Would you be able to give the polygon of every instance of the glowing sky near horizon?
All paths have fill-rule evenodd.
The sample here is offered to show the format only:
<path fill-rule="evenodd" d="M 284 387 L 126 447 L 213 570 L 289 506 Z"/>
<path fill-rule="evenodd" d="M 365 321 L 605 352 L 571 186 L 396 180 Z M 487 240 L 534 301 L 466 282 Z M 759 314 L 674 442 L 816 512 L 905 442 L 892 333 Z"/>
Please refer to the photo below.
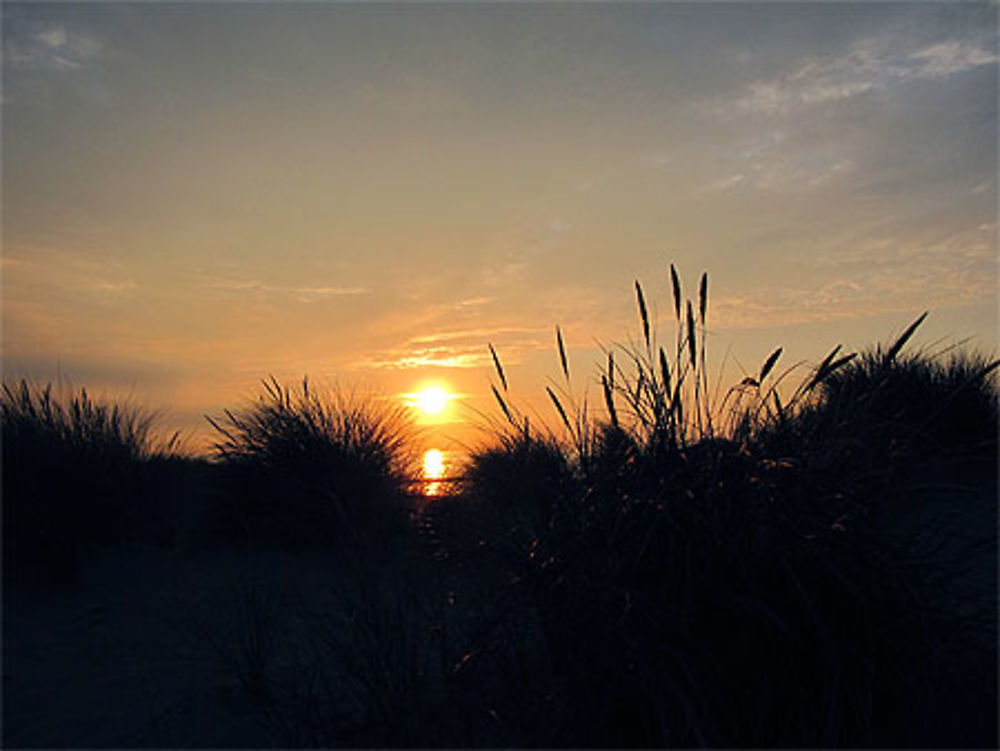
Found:
<path fill-rule="evenodd" d="M 837 342 L 859 348 L 898 332 L 927 308 L 921 342 L 971 338 L 989 352 L 997 342 L 997 7 L 995 3 L 553 4 L 4 3 L 3 10 L 3 376 L 68 377 L 97 391 L 130 392 L 186 428 L 241 402 L 267 374 L 357 385 L 401 398 L 427 382 L 441 382 L 470 409 L 491 412 L 489 341 L 502 356 L 513 390 L 545 401 L 546 378 L 559 373 L 553 326 L 563 329 L 578 390 L 593 381 L 603 345 L 637 335 L 632 280 L 640 278 L 666 340 L 672 337 L 666 270 L 674 261 L 691 293 L 702 270 L 710 272 L 709 350 L 751 370 L 777 345 L 792 359 L 818 360 Z"/>

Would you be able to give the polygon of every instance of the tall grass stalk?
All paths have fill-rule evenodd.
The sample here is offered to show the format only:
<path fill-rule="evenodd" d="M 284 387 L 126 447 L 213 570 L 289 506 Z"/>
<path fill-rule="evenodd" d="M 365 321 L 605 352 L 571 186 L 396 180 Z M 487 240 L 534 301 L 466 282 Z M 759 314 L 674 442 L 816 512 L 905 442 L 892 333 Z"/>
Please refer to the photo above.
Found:
<path fill-rule="evenodd" d="M 680 276 L 671 264 L 669 278 L 677 330 L 672 355 L 656 341 L 642 284 L 634 284 L 641 333 L 635 344 L 606 349 L 607 363 L 600 376 L 605 416 L 588 415 L 572 400 L 561 330 L 556 343 L 566 385 L 545 387 L 562 431 L 527 431 L 527 421 L 510 400 L 500 357 L 490 348 L 504 391 L 492 388 L 507 421 L 495 445 L 472 457 L 469 496 L 510 516 L 499 532 L 518 541 L 509 547 L 518 600 L 537 612 L 549 663 L 564 682 L 549 684 L 559 743 L 574 745 L 861 745 L 913 741 L 921 735 L 913 716 L 889 713 L 888 704 L 901 699 L 928 712 L 948 694 L 983 696 L 991 670 L 973 669 L 970 654 L 996 620 L 981 616 L 982 604 L 959 614 L 950 605 L 956 592 L 938 572 L 953 565 L 914 535 L 899 535 L 893 513 L 931 480 L 972 466 L 997 469 L 997 361 L 969 353 L 945 361 L 904 350 L 927 315 L 918 316 L 889 346 L 858 354 L 835 348 L 807 372 L 797 362 L 780 371 L 781 346 L 718 400 L 706 368 L 708 275 L 701 275 L 697 303 L 683 297 Z M 962 738 L 986 738 L 968 710 L 954 705 L 939 721 Z M 970 503 L 965 510 L 973 527 L 982 509 Z M 502 642 L 502 613 L 490 622 Z M 783 385 L 798 374 L 800 383 L 790 391 Z"/>

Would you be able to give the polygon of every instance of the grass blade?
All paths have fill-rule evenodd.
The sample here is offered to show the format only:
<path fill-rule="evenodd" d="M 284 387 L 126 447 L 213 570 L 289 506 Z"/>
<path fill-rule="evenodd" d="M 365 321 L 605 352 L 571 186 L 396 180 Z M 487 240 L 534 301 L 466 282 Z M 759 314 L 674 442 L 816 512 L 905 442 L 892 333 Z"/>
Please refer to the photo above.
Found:
<path fill-rule="evenodd" d="M 841 349 L 841 345 L 837 345 L 824 359 L 816 369 L 813 375 L 807 383 L 802 388 L 802 393 L 807 393 L 811 391 L 837 369 L 850 360 L 856 355 L 852 354 L 841 358 L 837 360 L 833 359 Z"/>
<path fill-rule="evenodd" d="M 492 344 L 489 344 L 488 346 L 497 372 L 505 393 L 508 391 L 508 387 L 504 372 L 499 358 Z"/>
<path fill-rule="evenodd" d="M 618 420 L 613 398 L 613 390 L 608 378 L 602 375 L 601 379 L 604 392 L 605 401 L 611 423 L 614 427 L 618 428 Z"/>
<path fill-rule="evenodd" d="M 545 388 L 555 406 L 564 424 L 569 432 L 572 433 L 572 428 L 567 415 L 557 396 L 550 386 Z"/>
<path fill-rule="evenodd" d="M 928 311 L 925 311 L 922 315 L 917 318 L 896 340 L 886 353 L 884 362 L 888 363 L 892 361 L 916 330 L 922 323 L 928 315 Z"/>
<path fill-rule="evenodd" d="M 492 383 L 490 388 L 501 408 L 509 423 L 516 427 L 519 427 L 517 422 L 515 421 L 507 404 L 500 393 Z"/>
<path fill-rule="evenodd" d="M 671 377 L 668 362 L 662 346 L 659 350 L 659 360 L 664 393 L 669 396 L 671 385 Z"/>

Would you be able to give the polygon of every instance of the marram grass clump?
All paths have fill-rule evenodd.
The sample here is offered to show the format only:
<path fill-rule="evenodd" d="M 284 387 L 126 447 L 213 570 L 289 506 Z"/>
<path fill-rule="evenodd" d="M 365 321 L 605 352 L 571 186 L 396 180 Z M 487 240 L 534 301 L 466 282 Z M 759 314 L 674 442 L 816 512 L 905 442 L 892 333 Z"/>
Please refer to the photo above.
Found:
<path fill-rule="evenodd" d="M 363 524 L 392 515 L 392 509 L 406 494 L 415 460 L 412 451 L 414 428 L 405 408 L 339 391 L 318 394 L 304 378 L 300 387 L 284 386 L 272 378 L 263 382 L 263 391 L 254 402 L 239 411 L 226 410 L 224 419 L 207 418 L 220 436 L 213 447 L 214 459 L 224 467 L 230 480 L 227 495 L 233 503 L 235 533 L 248 532 L 255 541 L 295 545 L 343 542 L 346 536 L 357 534 Z"/>
<path fill-rule="evenodd" d="M 3 485 L 3 530 L 5 582 L 15 587 L 48 585 L 71 580 L 78 572 L 80 555 L 88 549 L 127 542 L 136 528 L 143 511 L 143 492 L 148 462 L 176 455 L 179 436 L 162 437 L 155 429 L 156 415 L 137 406 L 95 399 L 84 389 L 58 394 L 50 384 L 43 387 L 23 381 L 3 384 L 0 396 L 0 429 L 2 433 Z"/>
<path fill-rule="evenodd" d="M 677 329 L 672 347 L 660 347 L 652 335 L 644 289 L 635 283 L 641 338 L 633 345 L 611 348 L 600 381 L 603 411 L 573 397 L 561 331 L 555 336 L 565 386 L 547 389 L 559 429 L 533 426 L 508 396 L 506 372 L 491 346 L 499 384 L 492 387 L 503 418 L 496 444 L 473 457 L 468 494 L 484 508 L 531 521 L 502 528 L 519 539 L 529 529 L 534 538 L 509 547 L 512 590 L 502 601 L 515 621 L 533 612 L 540 629 L 538 674 L 548 676 L 536 694 L 546 700 L 554 735 L 533 737 L 538 728 L 525 721 L 523 742 L 551 745 L 708 746 L 995 744 L 996 654 L 982 656 L 975 645 L 996 642 L 996 618 L 988 602 L 970 603 L 957 614 L 945 559 L 896 527 L 897 504 L 954 474 L 974 464 L 996 494 L 997 363 L 974 353 L 943 358 L 904 350 L 925 316 L 921 316 L 889 345 L 859 354 L 834 349 L 793 388 L 786 385 L 794 369 L 779 371 L 781 348 L 721 396 L 708 377 L 706 362 L 708 275 L 701 275 L 696 302 L 684 299 L 679 274 L 670 266 L 669 285 Z M 968 518 L 980 520 L 996 557 L 995 510 L 957 494 Z M 495 650 L 501 613 L 473 655 Z"/>

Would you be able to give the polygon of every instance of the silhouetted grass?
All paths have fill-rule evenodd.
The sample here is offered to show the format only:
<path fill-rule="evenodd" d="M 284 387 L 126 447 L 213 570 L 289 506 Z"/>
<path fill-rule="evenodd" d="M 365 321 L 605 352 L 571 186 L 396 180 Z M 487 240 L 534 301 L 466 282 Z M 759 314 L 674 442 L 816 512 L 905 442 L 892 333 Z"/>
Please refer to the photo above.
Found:
<path fill-rule="evenodd" d="M 336 392 L 324 395 L 312 391 L 306 378 L 299 388 L 283 386 L 273 379 L 263 382 L 264 390 L 255 402 L 241 411 L 225 411 L 225 420 L 208 419 L 220 436 L 213 448 L 215 460 L 223 466 L 227 480 L 226 496 L 231 506 L 230 531 L 239 536 L 245 533 L 256 543 L 302 546 L 343 543 L 368 527 L 392 526 L 400 515 L 400 502 L 405 498 L 415 462 L 412 446 L 413 428 L 405 408 Z"/>
<path fill-rule="evenodd" d="M 955 581 L 961 579 L 960 551 L 947 555 L 927 544 L 927 531 L 901 521 L 918 494 L 939 493 L 926 503 L 944 505 L 921 524 L 948 517 L 981 530 L 996 566 L 997 387 L 992 375 L 997 364 L 973 353 L 946 359 L 901 353 L 923 316 L 888 346 L 855 356 L 834 350 L 789 394 L 780 384 L 792 371 L 776 372 L 781 348 L 714 404 L 705 365 L 707 276 L 702 276 L 697 307 L 682 298 L 679 275 L 670 267 L 677 336 L 669 353 L 652 340 L 643 289 L 635 284 L 643 337 L 634 345 L 610 351 L 602 382 L 604 418 L 588 418 L 586 401 L 572 402 L 566 365 L 563 398 L 548 390 L 564 429 L 559 441 L 552 431 L 534 429 L 506 396 L 507 376 L 494 352 L 501 389 L 493 389 L 507 424 L 494 445 L 473 457 L 468 495 L 484 514 L 518 520 L 504 527 L 516 582 L 498 602 L 479 643 L 495 645 L 504 620 L 534 613 L 543 633 L 535 646 L 547 656 L 529 668 L 545 679 L 551 715 L 545 735 L 526 721 L 521 742 L 532 745 L 691 746 L 994 745 L 996 738 L 996 605 L 980 598 L 957 612 Z M 561 335 L 556 334 L 561 362 L 566 363 Z"/>
<path fill-rule="evenodd" d="M 5 576 L 73 577 L 80 552 L 137 541 L 174 550 L 244 546 L 242 562 L 273 576 L 193 593 L 174 614 L 261 720 L 261 745 L 523 746 L 578 747 L 996 746 L 996 581 L 997 363 L 973 352 L 908 352 L 922 316 L 890 343 L 858 354 L 834 349 L 811 370 L 783 369 L 781 347 L 725 392 L 707 374 L 708 275 L 701 275 L 695 300 L 685 298 L 680 276 L 671 265 L 667 292 L 677 328 L 672 343 L 657 343 L 643 286 L 635 284 L 640 332 L 632 344 L 608 348 L 595 404 L 572 380 L 561 329 L 554 332 L 562 377 L 546 389 L 556 429 L 532 423 L 512 400 L 500 355 L 490 346 L 497 377 L 492 389 L 499 411 L 493 440 L 472 454 L 458 494 L 417 507 L 412 494 L 413 430 L 403 406 L 266 380 L 259 398 L 210 422 L 218 433 L 210 461 L 196 461 L 155 438 L 151 414 L 77 394 L 63 400 L 23 382 L 2 394 Z M 322 549 L 321 586 L 281 577 L 302 548 Z"/>
<path fill-rule="evenodd" d="M 23 380 L 16 384 L 4 383 L 0 397 L 0 426 L 2 430 L 5 583 L 16 586 L 72 580 L 78 570 L 78 557 L 90 547 L 121 543 L 136 535 L 136 526 L 143 514 L 144 467 L 150 462 L 176 455 L 177 435 L 163 441 L 154 431 L 155 415 L 138 407 L 95 400 L 84 389 L 64 395 L 54 393 L 51 385 L 40 387 Z"/>

